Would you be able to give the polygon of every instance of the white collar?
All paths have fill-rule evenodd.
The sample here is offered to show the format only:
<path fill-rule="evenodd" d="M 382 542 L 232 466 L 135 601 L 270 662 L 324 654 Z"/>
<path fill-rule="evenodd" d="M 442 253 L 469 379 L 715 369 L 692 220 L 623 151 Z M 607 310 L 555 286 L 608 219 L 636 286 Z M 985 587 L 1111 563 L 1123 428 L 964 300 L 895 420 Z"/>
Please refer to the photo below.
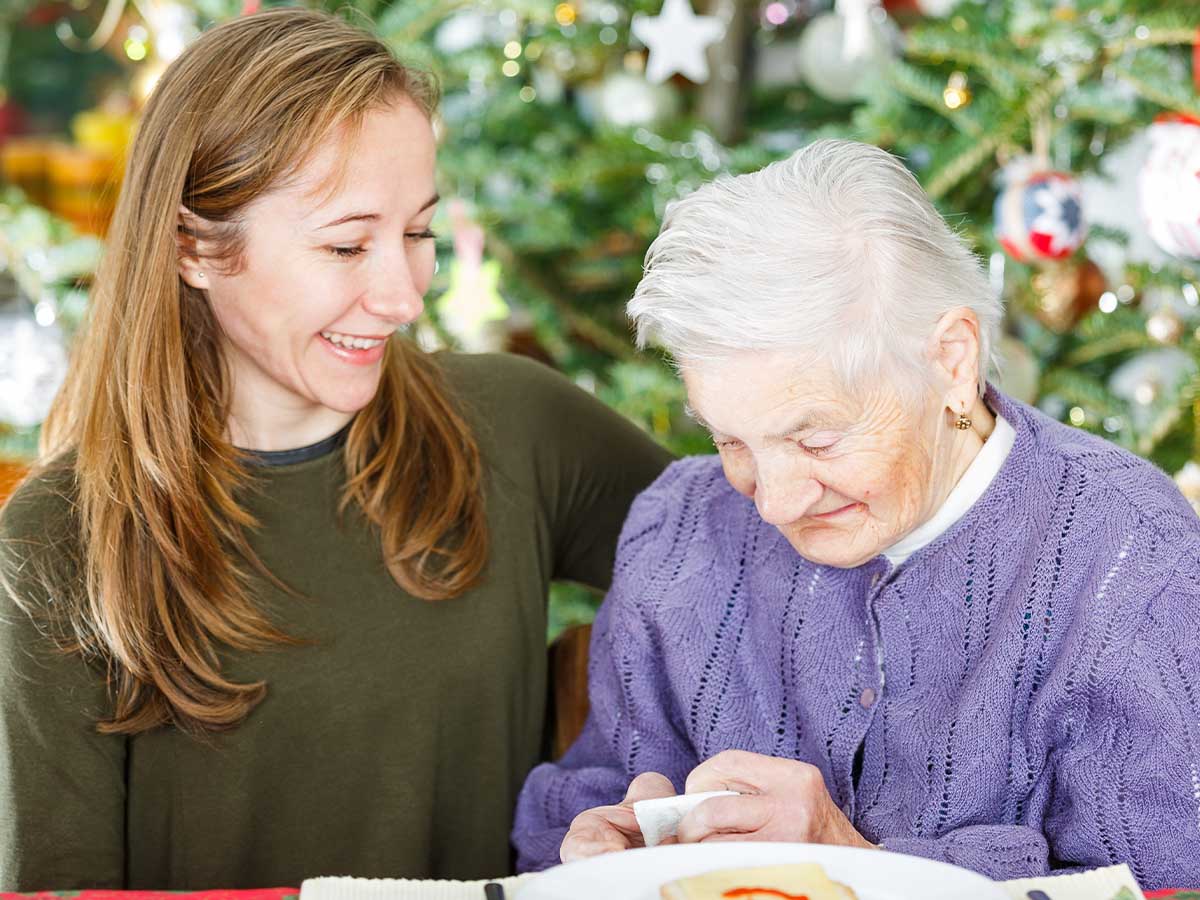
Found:
<path fill-rule="evenodd" d="M 882 552 L 893 566 L 900 566 L 914 553 L 926 546 L 944 533 L 960 519 L 985 492 L 1001 469 L 1015 442 L 1016 434 L 1011 424 L 997 414 L 993 431 L 977 455 L 936 513 L 929 519 L 900 540 Z"/>

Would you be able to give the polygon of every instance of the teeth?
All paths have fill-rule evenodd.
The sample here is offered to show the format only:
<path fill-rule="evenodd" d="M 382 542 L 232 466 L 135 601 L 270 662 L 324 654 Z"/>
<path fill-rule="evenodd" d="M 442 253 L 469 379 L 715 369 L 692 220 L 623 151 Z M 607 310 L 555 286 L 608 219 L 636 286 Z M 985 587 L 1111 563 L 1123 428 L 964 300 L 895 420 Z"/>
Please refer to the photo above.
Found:
<path fill-rule="evenodd" d="M 329 331 L 325 331 L 320 334 L 332 343 L 339 346 L 349 349 L 370 349 L 383 343 L 383 340 L 358 337 L 351 336 Z"/>

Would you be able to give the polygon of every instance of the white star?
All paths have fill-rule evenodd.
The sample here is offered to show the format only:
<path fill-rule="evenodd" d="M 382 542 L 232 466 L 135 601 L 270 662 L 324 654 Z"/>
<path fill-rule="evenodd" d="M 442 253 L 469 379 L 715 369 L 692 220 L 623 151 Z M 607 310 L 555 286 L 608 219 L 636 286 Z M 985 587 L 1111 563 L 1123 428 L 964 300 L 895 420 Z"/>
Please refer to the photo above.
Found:
<path fill-rule="evenodd" d="M 635 15 L 631 24 L 633 33 L 650 51 L 646 74 L 648 81 L 661 83 L 677 71 L 698 84 L 707 81 L 709 74 L 705 54 L 706 47 L 723 37 L 725 27 L 718 18 L 711 16 L 696 16 L 688 0 L 665 0 L 658 17 Z"/>

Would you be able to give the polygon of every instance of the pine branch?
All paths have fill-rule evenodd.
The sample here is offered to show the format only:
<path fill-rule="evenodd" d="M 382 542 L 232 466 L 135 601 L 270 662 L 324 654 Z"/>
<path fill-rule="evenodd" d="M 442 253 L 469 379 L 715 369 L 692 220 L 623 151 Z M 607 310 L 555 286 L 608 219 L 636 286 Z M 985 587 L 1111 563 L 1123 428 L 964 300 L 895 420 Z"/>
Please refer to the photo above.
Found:
<path fill-rule="evenodd" d="M 1069 110 L 1069 119 L 1076 122 L 1089 121 L 1111 127 L 1119 127 L 1126 126 L 1136 119 L 1137 107 L 1136 98 L 1129 97 L 1126 92 L 1120 92 L 1097 84 L 1083 84 L 1063 98 Z"/>
<path fill-rule="evenodd" d="M 1108 314 L 1097 313 L 1086 317 L 1076 328 L 1075 334 L 1078 344 L 1061 356 L 1060 364 L 1067 366 L 1081 366 L 1109 356 L 1136 351 L 1151 349 L 1157 346 L 1146 330 L 1144 316 L 1134 310 L 1121 307 Z"/>
<path fill-rule="evenodd" d="M 941 200 L 947 192 L 975 171 L 993 156 L 1002 142 L 1002 137 L 998 133 L 986 136 L 980 140 L 971 143 L 969 148 L 943 167 L 927 183 L 926 190 L 933 201 Z"/>
<path fill-rule="evenodd" d="M 1126 415 L 1127 411 L 1123 403 L 1115 401 L 1105 384 L 1095 377 L 1067 369 L 1054 369 L 1044 374 L 1041 383 L 1041 395 L 1052 394 L 1059 397 L 1071 406 L 1078 406 L 1103 418 Z"/>
<path fill-rule="evenodd" d="M 1190 83 L 1179 78 L 1169 53 L 1151 46 L 1139 51 L 1127 60 L 1119 60 L 1113 65 L 1116 75 L 1136 90 L 1141 97 L 1162 107 L 1200 117 L 1200 101 Z"/>
<path fill-rule="evenodd" d="M 959 67 L 977 69 L 997 91 L 1007 98 L 1015 98 L 1022 83 L 1036 83 L 1045 79 L 1047 73 L 1039 67 L 1027 64 L 1017 56 L 1002 57 L 995 48 L 982 41 L 972 41 L 943 26 L 914 28 L 909 34 L 905 47 L 905 55 L 935 62 L 949 61 Z"/>
<path fill-rule="evenodd" d="M 973 136 L 982 136 L 987 128 L 969 108 L 956 110 L 952 110 L 947 107 L 944 98 L 945 81 L 900 60 L 894 60 L 889 68 L 890 82 L 894 88 L 914 101 L 941 115 L 957 129 Z"/>
<path fill-rule="evenodd" d="M 493 232 L 488 235 L 487 242 L 488 249 L 503 267 L 518 274 L 523 283 L 557 311 L 568 327 L 610 355 L 620 360 L 632 361 L 637 359 L 637 354 L 629 337 L 618 333 L 591 317 L 575 309 L 562 298 L 567 293 L 565 289 L 552 283 L 551 278 L 531 265 L 527 259 L 519 254 Z"/>

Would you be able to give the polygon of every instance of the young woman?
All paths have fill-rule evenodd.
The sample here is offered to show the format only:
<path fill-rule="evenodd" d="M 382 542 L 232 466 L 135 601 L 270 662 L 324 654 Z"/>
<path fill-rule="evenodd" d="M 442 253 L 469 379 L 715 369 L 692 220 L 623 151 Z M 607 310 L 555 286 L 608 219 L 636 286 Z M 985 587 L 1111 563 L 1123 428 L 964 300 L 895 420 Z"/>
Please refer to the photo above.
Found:
<path fill-rule="evenodd" d="M 434 267 L 434 86 L 369 35 L 324 14 L 292 9 L 239 19 L 202 36 L 165 74 L 144 114 L 75 367 L 46 425 L 43 463 L 3 511 L 0 534 L 0 889 L 249 887 L 288 884 L 319 874 L 482 877 L 511 868 L 507 836 L 518 789 L 542 747 L 545 695 L 545 597 L 552 578 L 607 585 L 618 531 L 632 498 L 667 464 L 666 454 L 626 422 L 549 370 L 511 357 L 427 356 L 397 332 L 419 316 Z"/>

